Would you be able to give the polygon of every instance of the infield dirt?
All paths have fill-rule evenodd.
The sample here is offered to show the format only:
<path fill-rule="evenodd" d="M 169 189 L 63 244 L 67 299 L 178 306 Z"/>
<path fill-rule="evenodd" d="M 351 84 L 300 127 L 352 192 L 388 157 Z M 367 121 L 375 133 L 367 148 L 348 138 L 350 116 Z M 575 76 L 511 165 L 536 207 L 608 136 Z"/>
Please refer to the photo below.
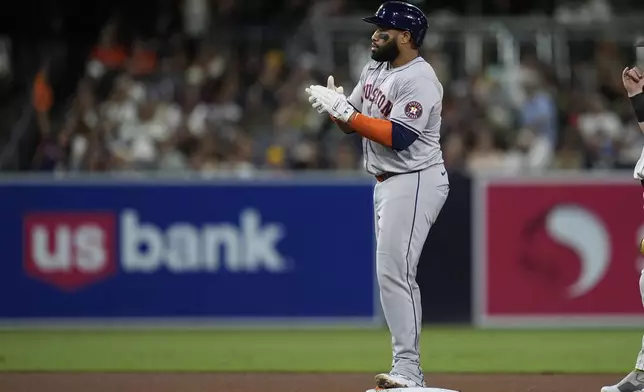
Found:
<path fill-rule="evenodd" d="M 327 373 L 313 374 L 254 373 L 62 373 L 0 373 L 0 392 L 195 392 L 199 391 L 218 392 L 363 392 L 374 387 L 372 374 L 331 374 Z M 620 380 L 625 375 L 574 375 L 468 374 L 427 374 L 429 386 L 447 388 L 464 392 L 599 392 L 602 386 L 612 384 Z"/>

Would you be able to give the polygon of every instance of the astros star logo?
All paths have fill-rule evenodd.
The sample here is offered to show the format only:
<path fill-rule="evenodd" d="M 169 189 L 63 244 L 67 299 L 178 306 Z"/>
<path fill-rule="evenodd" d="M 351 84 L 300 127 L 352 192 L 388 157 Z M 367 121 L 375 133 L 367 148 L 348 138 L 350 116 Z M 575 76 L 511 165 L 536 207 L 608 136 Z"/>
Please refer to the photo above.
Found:
<path fill-rule="evenodd" d="M 421 104 L 419 102 L 415 101 L 410 101 L 412 102 L 407 103 L 404 110 L 406 116 L 412 119 L 417 119 L 422 116 L 423 109 Z"/>

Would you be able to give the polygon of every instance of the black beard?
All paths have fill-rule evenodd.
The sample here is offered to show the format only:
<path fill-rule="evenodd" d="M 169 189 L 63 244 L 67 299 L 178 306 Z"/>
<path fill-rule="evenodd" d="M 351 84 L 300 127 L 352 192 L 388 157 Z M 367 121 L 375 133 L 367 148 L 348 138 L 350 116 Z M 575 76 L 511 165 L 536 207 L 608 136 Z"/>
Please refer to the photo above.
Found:
<path fill-rule="evenodd" d="M 371 57 L 374 60 L 380 62 L 391 62 L 395 60 L 399 56 L 400 52 L 394 40 L 391 40 L 379 48 L 374 52 L 372 52 Z"/>

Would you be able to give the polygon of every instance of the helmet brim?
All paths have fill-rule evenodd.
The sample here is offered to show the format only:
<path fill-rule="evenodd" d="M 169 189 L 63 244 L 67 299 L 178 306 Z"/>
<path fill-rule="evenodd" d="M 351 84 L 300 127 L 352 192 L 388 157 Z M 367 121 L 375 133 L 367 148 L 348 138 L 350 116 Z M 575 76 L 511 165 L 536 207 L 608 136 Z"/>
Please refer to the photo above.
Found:
<path fill-rule="evenodd" d="M 363 18 L 363 21 L 372 24 L 385 27 L 391 25 L 387 23 L 382 19 L 377 16 L 370 16 L 372 17 L 367 17 Z"/>

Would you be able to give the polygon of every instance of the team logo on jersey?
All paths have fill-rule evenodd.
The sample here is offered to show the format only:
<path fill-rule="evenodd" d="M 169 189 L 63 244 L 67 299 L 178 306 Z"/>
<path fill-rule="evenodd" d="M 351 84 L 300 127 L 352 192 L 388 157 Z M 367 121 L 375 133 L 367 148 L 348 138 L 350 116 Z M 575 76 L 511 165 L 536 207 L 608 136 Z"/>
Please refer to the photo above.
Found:
<path fill-rule="evenodd" d="M 419 102 L 415 101 L 410 101 L 412 102 L 407 103 L 404 110 L 406 116 L 412 119 L 418 119 L 422 114 L 423 110 L 422 106 Z"/>

